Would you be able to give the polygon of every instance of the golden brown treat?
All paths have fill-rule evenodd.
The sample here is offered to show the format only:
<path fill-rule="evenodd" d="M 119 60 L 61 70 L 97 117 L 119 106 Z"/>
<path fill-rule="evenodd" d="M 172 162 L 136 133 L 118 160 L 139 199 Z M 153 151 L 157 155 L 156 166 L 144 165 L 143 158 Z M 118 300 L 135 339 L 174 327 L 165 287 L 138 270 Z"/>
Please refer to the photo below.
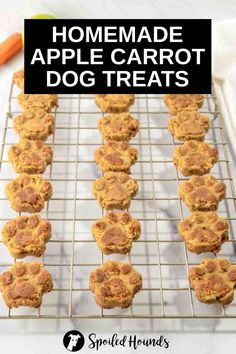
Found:
<path fill-rule="evenodd" d="M 118 113 L 125 112 L 129 111 L 130 106 L 134 104 L 135 99 L 135 95 L 131 94 L 97 94 L 96 97 L 96 102 L 97 106 L 101 109 L 102 112 L 107 113 Z"/>
<path fill-rule="evenodd" d="M 44 269 L 42 264 L 34 261 L 28 263 L 20 262 L 15 263 L 9 270 L 0 275 L 0 289 L 3 295 L 3 298 L 7 306 L 10 308 L 22 306 L 28 306 L 32 307 L 37 308 L 41 305 L 42 301 L 42 297 L 44 293 L 50 292 L 53 288 L 53 283 L 51 275 L 46 269 Z"/>
<path fill-rule="evenodd" d="M 174 149 L 173 160 L 175 166 L 177 166 L 180 171 L 184 176 L 197 175 L 203 175 L 210 172 L 211 169 L 218 159 L 218 150 L 214 147 L 204 142 L 200 142 L 192 140 L 183 142 L 185 143 L 179 146 Z"/>
<path fill-rule="evenodd" d="M 106 172 L 103 177 L 96 179 L 93 183 L 93 193 L 95 197 L 96 197 L 101 208 L 110 209 L 128 209 L 132 198 L 137 194 L 138 190 L 138 184 L 136 180 L 130 178 L 129 175 L 122 172 Z"/>
<path fill-rule="evenodd" d="M 220 251 L 222 244 L 228 240 L 228 222 L 224 218 L 220 218 L 215 212 L 201 212 L 197 211 L 192 213 L 189 217 L 180 222 L 178 226 L 179 233 L 182 239 L 185 241 L 187 249 L 191 252 L 198 254 L 205 252 L 213 252 L 217 253 Z"/>
<path fill-rule="evenodd" d="M 21 69 L 17 71 L 13 74 L 13 80 L 14 84 L 16 84 L 20 89 L 24 90 L 24 69 Z"/>
<path fill-rule="evenodd" d="M 31 175 L 23 173 L 13 180 L 9 182 L 6 187 L 6 195 L 10 202 L 12 209 L 18 212 L 28 212 L 32 213 L 41 211 L 43 209 L 45 201 L 49 200 L 52 194 L 52 187 L 50 182 L 45 181 L 41 175 Z"/>
<path fill-rule="evenodd" d="M 33 110 L 29 110 L 15 117 L 13 122 L 13 126 L 15 130 L 19 135 L 21 139 L 39 140 L 43 140 L 43 141 L 47 139 L 49 135 L 53 134 L 54 130 L 54 119 L 53 115 L 48 113 L 41 109 L 35 109 Z"/>
<path fill-rule="evenodd" d="M 120 141 L 128 141 L 137 134 L 139 127 L 139 123 L 138 119 L 134 118 L 132 114 L 128 112 L 124 113 L 112 114 L 105 116 L 100 119 L 98 123 L 98 127 L 101 133 L 104 140 L 107 141 L 111 140 Z"/>
<path fill-rule="evenodd" d="M 110 309 L 115 307 L 119 307 L 123 308 L 127 307 L 131 305 L 134 295 L 141 290 L 142 286 L 142 278 L 141 274 L 134 269 L 132 265 L 128 263 L 124 263 L 110 260 L 105 263 L 90 274 L 90 287 L 91 291 L 95 294 L 95 299 L 98 305 L 103 308 Z"/>
<path fill-rule="evenodd" d="M 51 147 L 45 144 L 38 140 L 32 140 L 24 139 L 19 142 L 19 144 L 13 145 L 9 148 L 8 153 L 8 159 L 12 164 L 15 172 L 19 173 L 23 173 L 23 172 L 31 174 L 36 173 L 34 174 L 39 174 L 44 172 L 47 166 L 47 165 L 51 164 L 52 160 L 52 151 Z"/>
<path fill-rule="evenodd" d="M 190 269 L 189 274 L 189 279 L 191 287 L 195 290 L 196 298 L 201 302 L 208 304 L 219 303 L 223 305 L 226 305 L 232 302 L 234 294 L 234 290 L 236 282 L 236 266 L 234 266 L 227 260 L 223 258 L 205 259 L 197 266 L 194 266 Z"/>
<path fill-rule="evenodd" d="M 204 101 L 204 95 L 200 94 L 168 94 L 164 96 L 164 102 L 171 114 L 175 114 L 179 112 L 180 111 L 189 111 L 196 110 L 202 106 Z"/>
<path fill-rule="evenodd" d="M 110 171 L 130 173 L 130 168 L 136 161 L 138 157 L 138 150 L 131 146 L 126 141 L 120 142 L 114 141 L 110 141 L 105 144 L 101 146 L 97 149 L 95 151 L 94 157 L 97 164 L 101 171 L 106 172 Z"/>
<path fill-rule="evenodd" d="M 52 108 L 58 105 L 58 102 L 57 95 L 51 94 L 26 94 L 22 93 L 18 95 L 18 102 L 21 107 L 23 111 L 30 110 L 41 109 L 45 111 L 46 112 L 51 112 Z"/>
<path fill-rule="evenodd" d="M 112 211 L 106 213 L 102 218 L 92 225 L 92 232 L 95 239 L 100 250 L 105 254 L 117 253 L 124 254 L 128 253 L 131 249 L 133 240 L 137 240 L 139 238 L 141 231 L 141 226 L 139 221 L 135 219 L 127 212 L 116 212 Z"/>
<path fill-rule="evenodd" d="M 51 237 L 51 225 L 47 220 L 41 219 L 39 215 L 33 215 L 29 216 L 20 216 L 15 219 L 11 220 L 5 224 L 2 230 L 2 237 L 3 243 L 7 246 L 10 253 L 14 258 L 22 258 L 28 256 L 32 256 L 41 257 L 46 249 L 46 244 Z"/>
<path fill-rule="evenodd" d="M 218 204 L 226 195 L 226 187 L 224 183 L 218 180 L 214 177 L 210 175 L 203 176 L 193 176 L 187 181 L 181 182 L 179 189 L 179 194 L 180 198 L 184 201 L 191 211 L 214 211 L 218 209 Z"/>
<path fill-rule="evenodd" d="M 168 124 L 168 129 L 173 136 L 177 139 L 184 141 L 186 140 L 190 140 L 203 141 L 207 132 L 208 132 L 210 125 L 210 121 L 208 117 L 196 111 L 180 111 L 174 116 L 169 119 Z"/>

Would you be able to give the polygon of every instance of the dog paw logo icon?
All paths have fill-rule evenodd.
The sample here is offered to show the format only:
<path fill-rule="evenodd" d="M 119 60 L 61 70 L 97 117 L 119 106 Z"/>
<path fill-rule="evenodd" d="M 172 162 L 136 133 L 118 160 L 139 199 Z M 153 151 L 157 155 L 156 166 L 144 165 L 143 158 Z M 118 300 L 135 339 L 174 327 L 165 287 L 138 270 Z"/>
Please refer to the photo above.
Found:
<path fill-rule="evenodd" d="M 70 330 L 72 331 L 68 331 L 64 336 L 63 341 L 64 346 L 68 351 L 72 352 L 76 352 L 82 349 L 84 345 L 85 341 L 84 337 L 82 333 L 76 330 Z"/>

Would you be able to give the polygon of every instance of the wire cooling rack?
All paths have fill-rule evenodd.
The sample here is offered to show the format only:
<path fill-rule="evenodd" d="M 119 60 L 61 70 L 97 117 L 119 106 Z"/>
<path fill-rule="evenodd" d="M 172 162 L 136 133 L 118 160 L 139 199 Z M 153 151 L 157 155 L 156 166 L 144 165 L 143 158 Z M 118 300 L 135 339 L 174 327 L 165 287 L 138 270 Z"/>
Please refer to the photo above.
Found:
<path fill-rule="evenodd" d="M 130 143 L 139 149 L 139 159 L 132 169 L 132 177 L 139 181 L 139 194 L 132 200 L 130 210 L 132 216 L 140 220 L 142 227 L 141 238 L 134 243 L 130 255 L 102 255 L 91 235 L 91 225 L 102 216 L 103 212 L 99 207 L 91 192 L 92 181 L 102 175 L 96 166 L 93 157 L 94 150 L 103 142 L 97 127 L 97 121 L 101 114 L 95 104 L 93 96 L 83 95 L 59 96 L 59 108 L 55 111 L 56 121 L 56 129 L 54 135 L 46 141 L 53 148 L 53 162 L 44 175 L 53 185 L 53 196 L 40 214 L 51 222 L 53 233 L 43 258 L 39 259 L 52 274 L 54 281 L 54 288 L 52 292 L 44 295 L 43 304 L 39 309 L 21 308 L 9 310 L 0 299 L 0 319 L 75 318 L 83 319 L 108 318 L 236 318 L 236 300 L 227 307 L 219 305 L 205 305 L 198 302 L 190 288 L 187 277 L 189 267 L 200 262 L 202 258 L 215 256 L 211 254 L 195 255 L 187 251 L 177 232 L 177 226 L 181 219 L 189 215 L 189 211 L 179 198 L 177 189 L 180 182 L 185 179 L 175 168 L 172 161 L 173 148 L 181 143 L 174 140 L 167 129 L 168 114 L 161 95 L 138 95 L 131 111 L 140 119 L 140 131 Z M 135 296 L 132 306 L 126 309 L 104 310 L 97 306 L 93 295 L 89 289 L 89 273 L 108 259 L 114 259 L 131 262 L 143 277 L 143 290 Z M 211 123 L 211 128 L 206 137 L 206 141 L 216 146 L 219 151 L 219 161 L 212 170 L 212 174 L 226 183 L 228 196 L 221 202 L 218 210 L 219 215 L 229 219 L 230 231 L 229 241 L 223 245 L 220 254 L 235 263 L 236 242 L 234 238 L 235 228 L 235 193 L 226 145 L 223 134 L 223 126 L 215 95 L 207 96 L 201 111 L 209 116 Z M 0 196 L 0 226 L 18 215 L 10 207 L 4 192 L 5 184 L 16 175 L 7 159 L 7 151 L 10 145 L 19 141 L 12 127 L 12 118 L 21 111 L 17 103 L 18 90 L 12 84 L 9 100 L 9 110 L 6 117 L 0 154 L 1 162 L 0 179 L 1 183 Z M 4 271 L 14 263 L 5 246 L 0 243 L 0 272 Z M 24 261 L 32 261 L 33 257 L 26 257 Z"/>

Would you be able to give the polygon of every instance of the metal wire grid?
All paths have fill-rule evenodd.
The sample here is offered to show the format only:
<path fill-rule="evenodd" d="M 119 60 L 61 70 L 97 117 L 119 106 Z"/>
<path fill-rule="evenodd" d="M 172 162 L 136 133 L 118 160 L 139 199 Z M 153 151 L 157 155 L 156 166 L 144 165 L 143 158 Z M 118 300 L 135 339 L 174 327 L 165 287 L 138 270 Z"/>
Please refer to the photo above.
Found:
<path fill-rule="evenodd" d="M 137 96 L 133 113 L 140 116 L 140 134 L 130 143 L 138 147 L 140 158 L 133 176 L 139 181 L 141 190 L 131 203 L 130 213 L 142 222 L 142 233 L 140 239 L 134 243 L 131 254 L 124 256 L 115 255 L 107 256 L 101 254 L 90 234 L 90 226 L 104 213 L 97 207 L 97 203 L 91 195 L 91 182 L 100 175 L 96 168 L 91 151 L 101 144 L 98 137 L 97 119 L 100 115 L 94 104 L 94 96 L 75 95 L 59 97 L 59 109 L 55 111 L 56 121 L 56 130 L 52 140 L 48 141 L 54 152 L 53 162 L 48 171 L 47 179 L 51 181 L 54 188 L 58 184 L 56 193 L 47 204 L 41 215 L 47 217 L 52 224 L 53 235 L 42 260 L 54 277 L 55 287 L 51 294 L 46 294 L 41 308 L 37 310 L 21 308 L 7 311 L 5 306 L 0 304 L 0 319 L 71 318 L 230 318 L 236 318 L 235 305 L 230 305 L 227 309 L 218 305 L 209 306 L 198 303 L 188 284 L 187 273 L 189 266 L 198 263 L 202 257 L 189 254 L 177 233 L 177 223 L 189 213 L 178 197 L 177 187 L 181 180 L 186 179 L 179 176 L 178 170 L 173 167 L 171 155 L 167 157 L 167 149 L 171 152 L 178 143 L 167 133 L 167 120 L 168 114 L 162 103 L 162 96 Z M 142 291 L 136 295 L 132 306 L 127 309 L 102 310 L 96 304 L 88 286 L 88 279 L 90 271 L 105 261 L 108 257 L 130 262 L 143 274 L 144 284 Z M 235 193 L 226 145 L 223 135 L 223 127 L 215 95 L 207 96 L 203 112 L 209 115 L 212 121 L 212 128 L 206 140 L 217 146 L 221 153 L 219 163 L 213 173 L 227 184 L 227 197 L 223 203 L 223 207 L 219 212 L 230 221 L 230 238 L 227 244 L 231 247 L 222 250 L 221 255 L 228 257 L 235 263 L 234 217 L 236 208 Z M 14 176 L 5 154 L 12 142 L 8 140 L 8 136 L 13 134 L 13 143 L 17 142 L 12 127 L 12 117 L 20 111 L 14 105 L 17 97 L 13 94 L 14 89 L 12 84 L 9 100 L 9 111 L 6 117 L 0 156 L 1 160 L 1 172 L 0 179 L 3 185 Z M 5 247 L 0 244 L 3 255 L 0 265 L 3 270 L 12 265 L 12 260 L 6 253 Z M 10 217 L 6 209 L 0 220 L 2 224 L 16 215 L 9 210 Z M 54 172 L 52 168 L 58 164 L 66 166 L 65 172 Z M 79 190 L 87 182 L 89 192 Z M 0 200 L 6 206 L 6 199 L 3 193 Z M 8 166 L 10 170 L 4 174 L 2 166 Z M 63 206 L 59 213 L 56 209 L 57 205 Z M 89 109 L 83 109 L 85 100 Z M 167 184 L 166 188 L 160 189 L 161 184 Z M 61 140 L 56 137 L 58 132 L 62 136 Z M 68 166 L 73 166 L 73 172 L 69 171 Z M 80 152 L 85 148 L 85 156 Z M 89 169 L 93 172 L 90 179 Z M 57 158 L 57 149 L 61 155 Z M 66 202 L 71 204 L 65 208 Z"/>

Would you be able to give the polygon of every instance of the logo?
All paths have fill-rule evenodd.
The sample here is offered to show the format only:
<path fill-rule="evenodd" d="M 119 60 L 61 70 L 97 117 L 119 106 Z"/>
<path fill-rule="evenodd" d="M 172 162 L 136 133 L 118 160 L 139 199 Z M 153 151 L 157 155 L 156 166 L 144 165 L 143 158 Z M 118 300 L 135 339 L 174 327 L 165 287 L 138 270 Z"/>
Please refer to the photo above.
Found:
<path fill-rule="evenodd" d="M 85 343 L 85 341 L 84 337 L 82 333 L 76 330 L 70 330 L 72 331 L 68 331 L 64 336 L 63 341 L 64 346 L 67 350 L 71 352 L 75 352 L 78 351 L 82 349 Z"/>

